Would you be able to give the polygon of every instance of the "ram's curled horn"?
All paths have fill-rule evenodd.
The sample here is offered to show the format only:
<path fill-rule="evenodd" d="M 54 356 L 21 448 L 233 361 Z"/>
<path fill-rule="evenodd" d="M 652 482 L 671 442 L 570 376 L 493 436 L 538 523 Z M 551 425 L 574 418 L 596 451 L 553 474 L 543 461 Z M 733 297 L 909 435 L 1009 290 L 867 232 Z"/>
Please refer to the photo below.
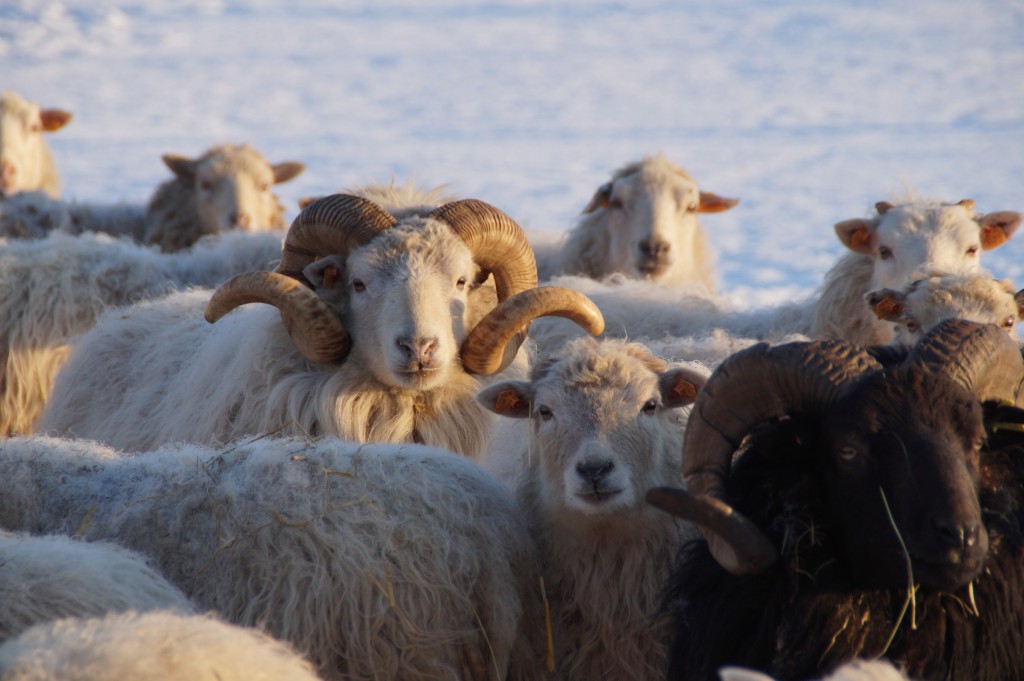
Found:
<path fill-rule="evenodd" d="M 1016 403 L 1023 398 L 1021 385 L 1024 380 L 1024 361 L 1019 348 L 1014 340 L 997 326 L 990 324 L 980 324 L 959 319 L 950 319 L 941 323 L 931 330 L 915 347 L 907 361 L 922 363 L 948 376 L 976 396 L 979 401 L 996 400 Z"/>
<path fill-rule="evenodd" d="M 280 264 L 276 271 L 301 281 L 306 281 L 301 271 L 318 257 L 329 255 L 346 255 L 352 250 L 366 243 L 396 224 L 396 219 L 373 202 L 359 196 L 344 194 L 335 194 L 314 201 L 306 206 L 294 220 L 286 235 Z"/>
<path fill-rule="evenodd" d="M 523 291 L 500 303 L 471 330 L 464 341 L 460 352 L 464 369 L 468 372 L 479 375 L 489 375 L 499 372 L 511 363 L 519 347 L 519 343 L 510 343 L 518 334 L 525 334 L 531 321 L 542 316 L 558 316 L 572 321 L 594 336 L 600 335 L 604 329 L 604 319 L 599 309 L 588 297 L 574 290 L 555 286 L 544 286 Z"/>
<path fill-rule="evenodd" d="M 720 365 L 701 390 L 691 413 L 684 438 L 683 471 L 687 488 L 694 497 L 707 497 L 724 503 L 727 481 L 733 455 L 748 432 L 759 423 L 795 412 L 820 409 L 834 401 L 861 376 L 879 369 L 880 365 L 866 352 L 847 343 L 834 342 L 793 343 L 772 347 L 762 343 L 735 354 Z M 778 554 L 766 536 L 739 514 L 730 510 L 725 515 L 736 526 L 726 533 L 698 523 L 712 554 L 723 567 L 734 574 L 753 574 L 764 570 L 776 560 Z M 735 536 L 744 536 L 743 541 L 736 542 Z"/>
<path fill-rule="evenodd" d="M 343 324 L 326 303 L 314 292 L 296 279 L 274 272 L 252 272 L 235 276 L 218 288 L 207 305 L 204 317 L 208 322 L 213 323 L 238 306 L 254 302 L 266 303 L 277 307 L 285 327 L 297 349 L 308 361 L 316 363 L 337 363 L 343 361 L 350 349 L 350 338 Z"/>

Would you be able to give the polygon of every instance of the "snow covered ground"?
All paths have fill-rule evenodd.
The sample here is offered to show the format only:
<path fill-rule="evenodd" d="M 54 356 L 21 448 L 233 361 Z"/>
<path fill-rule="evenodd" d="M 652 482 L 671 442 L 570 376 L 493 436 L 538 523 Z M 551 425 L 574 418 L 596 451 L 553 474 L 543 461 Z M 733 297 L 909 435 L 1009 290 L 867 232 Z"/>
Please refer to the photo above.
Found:
<path fill-rule="evenodd" d="M 1016 0 L 779 0 L 440 0 L 4 0 L 0 5 L 0 84 L 36 101 L 74 111 L 73 123 L 50 138 L 69 198 L 143 202 L 168 173 L 159 158 L 166 151 L 196 156 L 213 143 L 251 141 L 273 161 L 298 160 L 308 164 L 303 176 L 278 188 L 293 216 L 298 198 L 396 176 L 488 201 L 511 213 L 527 229 L 553 236 L 565 230 L 612 169 L 658 150 L 690 170 L 704 189 L 743 199 L 736 210 L 703 218 L 719 253 L 722 288 L 754 306 L 810 294 L 842 248 L 831 229 L 837 220 L 867 215 L 877 200 L 895 198 L 909 188 L 921 195 L 952 201 L 973 197 L 980 211 L 1024 210 L 1024 4 Z M 994 273 L 1024 283 L 1023 234 L 983 259 Z"/>

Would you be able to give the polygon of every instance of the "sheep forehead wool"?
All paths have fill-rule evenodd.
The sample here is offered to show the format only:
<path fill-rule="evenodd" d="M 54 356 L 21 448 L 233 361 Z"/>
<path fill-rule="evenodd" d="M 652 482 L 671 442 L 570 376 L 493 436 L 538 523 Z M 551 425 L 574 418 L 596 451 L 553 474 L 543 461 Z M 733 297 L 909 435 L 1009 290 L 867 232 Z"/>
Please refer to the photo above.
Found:
<path fill-rule="evenodd" d="M 288 646 L 255 629 L 246 629 L 219 621 L 212 616 L 184 615 L 171 612 L 129 613 L 89 619 L 71 618 L 40 625 L 0 647 L 0 676 L 7 681 L 106 681 L 113 679 L 140 681 L 314 681 L 319 678 L 310 665 Z"/>
<path fill-rule="evenodd" d="M 411 181 L 399 186 L 393 178 L 388 184 L 378 183 L 353 187 L 343 192 L 363 197 L 375 203 L 400 221 L 409 217 L 425 215 L 441 205 L 455 201 L 458 197 L 447 193 L 446 186 L 441 186 L 428 189 L 419 188 Z"/>
<path fill-rule="evenodd" d="M 478 269 L 469 250 L 461 239 L 445 224 L 432 220 L 410 218 L 381 234 L 370 242 L 353 251 L 349 258 L 353 271 L 359 271 L 365 268 L 390 279 L 402 279 L 435 273 L 456 274 L 452 281 L 453 286 L 458 276 L 475 276 Z"/>

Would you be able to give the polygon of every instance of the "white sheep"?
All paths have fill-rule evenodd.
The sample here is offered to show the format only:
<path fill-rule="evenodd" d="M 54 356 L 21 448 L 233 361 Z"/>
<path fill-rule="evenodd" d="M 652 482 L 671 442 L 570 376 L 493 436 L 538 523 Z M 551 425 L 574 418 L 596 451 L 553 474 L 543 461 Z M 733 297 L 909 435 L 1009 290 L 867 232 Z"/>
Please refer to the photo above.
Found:
<path fill-rule="evenodd" d="M 306 655 L 326 679 L 427 681 L 469 679 L 535 678 L 543 658 L 544 626 L 533 544 L 520 508 L 503 483 L 463 456 L 419 445 L 380 445 L 264 438 L 219 450 L 184 443 L 141 454 L 123 454 L 93 442 L 35 437 L 0 441 L 0 527 L 33 532 L 78 532 L 88 540 L 113 540 L 149 557 L 200 608 L 213 610 L 235 625 L 258 626 Z"/>
<path fill-rule="evenodd" d="M 37 536 L 0 532 L 0 642 L 13 638 L 34 625 L 59 618 L 101 616 L 109 612 L 142 611 L 171 608 L 183 612 L 192 612 L 194 608 L 188 599 L 151 566 L 143 556 L 109 542 L 87 542 L 60 535 Z"/>
<path fill-rule="evenodd" d="M 20 239 L 41 239 L 54 232 L 69 234 L 79 234 L 87 232 L 101 232 L 141 242 L 146 228 L 146 210 L 144 206 L 125 202 L 106 204 L 55 199 L 44 192 L 37 190 L 0 197 L 0 237 Z"/>
<path fill-rule="evenodd" d="M 975 322 L 997 324 L 1016 339 L 1014 327 L 1024 312 L 1024 290 L 1016 292 L 1010 280 L 996 280 L 985 272 L 965 275 L 933 276 L 914 281 L 900 290 L 882 289 L 865 294 L 864 299 L 878 319 L 891 322 L 895 325 L 892 344 L 914 345 L 932 328 L 941 322 L 953 318 L 960 318 Z"/>
<path fill-rule="evenodd" d="M 193 681 L 318 681 L 319 677 L 308 663 L 287 645 L 257 630 L 227 624 L 210 615 L 202 616 L 159 611 L 144 613 L 130 612 L 93 618 L 69 618 L 38 625 L 0 647 L 0 677 L 5 681 Z"/>
<path fill-rule="evenodd" d="M 907 677 L 902 673 L 887 660 L 859 660 L 845 664 L 834 672 L 824 677 L 821 681 L 907 681 Z M 772 677 L 757 671 L 738 667 L 724 667 L 718 671 L 721 681 L 775 681 Z"/>
<path fill-rule="evenodd" d="M 23 98 L 13 91 L 8 90 L 0 94 L 0 194 L 13 194 L 26 191 L 41 190 L 54 197 L 60 194 L 60 178 L 51 153 L 43 135 L 61 129 L 71 120 L 72 114 L 63 110 L 51 108 L 43 109 L 37 104 Z"/>
<path fill-rule="evenodd" d="M 104 310 L 192 286 L 216 286 L 233 275 L 260 268 L 271 269 L 281 256 L 282 232 L 240 233 L 234 232 L 203 239 L 189 250 L 168 254 L 101 234 L 66 235 L 57 233 L 38 241 L 13 240 L 0 244 L 0 436 L 30 432 L 50 394 L 54 379 L 67 358 L 71 338 L 88 330 Z"/>
<path fill-rule="evenodd" d="M 358 441 L 427 443 L 474 457 L 484 452 L 492 417 L 474 400 L 482 379 L 508 368 L 516 358 L 530 320 L 540 314 L 569 315 L 598 334 L 601 317 L 585 297 L 557 287 L 536 288 L 536 272 L 530 247 L 515 221 L 494 207 L 471 199 L 430 207 L 430 197 L 412 190 L 392 189 L 404 198 L 391 213 L 364 197 L 338 194 L 307 205 L 289 231 L 277 272 L 239 275 L 215 292 L 189 291 L 110 314 L 78 342 L 38 427 L 42 431 L 100 440 L 124 449 L 145 450 L 172 441 L 218 442 L 285 429 Z M 249 302 L 269 302 L 279 310 L 266 305 L 230 310 Z"/>
<path fill-rule="evenodd" d="M 643 500 L 647 489 L 664 484 L 681 484 L 682 418 L 679 408 L 693 402 L 708 373 L 699 367 L 670 367 L 639 344 L 583 338 L 570 343 L 555 356 L 541 360 L 532 371 L 529 381 L 502 381 L 483 390 L 478 399 L 498 415 L 529 420 L 515 433 L 502 436 L 517 450 L 514 461 L 495 461 L 497 470 L 511 470 L 532 531 L 538 542 L 546 591 L 550 604 L 558 679 L 656 680 L 664 678 L 668 651 L 667 620 L 659 613 L 663 587 L 681 542 L 696 535 L 692 526 L 662 517 Z"/>
<path fill-rule="evenodd" d="M 624 166 L 614 173 L 610 181 L 599 187 L 574 227 L 569 231 L 562 247 L 553 253 L 538 244 L 538 267 L 543 281 L 557 274 L 578 274 L 598 279 L 616 272 L 637 278 L 648 278 L 658 283 L 674 285 L 692 284 L 711 292 L 716 288 L 714 258 L 706 236 L 697 219 L 699 213 L 721 212 L 737 205 L 738 199 L 727 199 L 700 189 L 688 173 L 659 154 Z"/>
<path fill-rule="evenodd" d="M 163 251 L 173 251 L 188 247 L 202 236 L 229 230 L 255 231 L 262 230 L 280 230 L 286 227 L 283 208 L 271 189 L 272 185 L 288 181 L 304 171 L 304 164 L 296 162 L 269 163 L 256 149 L 247 145 L 216 145 L 194 160 L 174 153 L 161 157 L 175 177 L 162 183 L 154 193 L 147 207 L 147 223 L 143 239 L 145 243 L 159 245 Z"/>
<path fill-rule="evenodd" d="M 893 332 L 891 324 L 878 320 L 863 303 L 863 294 L 882 288 L 897 289 L 927 274 L 960 274 L 978 271 L 981 251 L 993 249 L 1005 243 L 1020 225 L 1022 216 L 1019 212 L 1002 211 L 979 215 L 974 214 L 974 201 L 967 199 L 954 204 L 922 199 L 908 199 L 896 205 L 885 202 L 876 203 L 877 217 L 846 220 L 835 225 L 835 230 L 841 241 L 851 252 L 840 258 L 827 273 L 815 310 L 811 336 L 820 339 L 841 339 L 860 344 L 876 344 L 889 342 Z"/>

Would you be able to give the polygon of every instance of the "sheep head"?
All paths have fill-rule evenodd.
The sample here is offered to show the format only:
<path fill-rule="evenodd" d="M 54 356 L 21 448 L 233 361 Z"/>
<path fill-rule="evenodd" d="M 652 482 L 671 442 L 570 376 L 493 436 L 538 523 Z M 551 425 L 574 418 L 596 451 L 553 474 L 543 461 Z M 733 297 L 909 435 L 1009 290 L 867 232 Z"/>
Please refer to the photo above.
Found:
<path fill-rule="evenodd" d="M 978 500 L 978 455 L 984 434 L 979 400 L 1016 400 L 1024 370 L 1017 345 L 996 327 L 951 319 L 935 328 L 900 365 L 883 370 L 867 352 L 842 342 L 797 343 L 770 348 L 760 344 L 733 356 L 720 366 L 698 398 L 684 440 L 684 474 L 689 491 L 659 489 L 648 493 L 651 503 L 698 522 L 718 563 L 734 574 L 758 573 L 774 563 L 779 553 L 766 534 L 728 504 L 729 465 L 742 440 L 760 424 L 788 419 L 793 436 L 781 446 L 758 448 L 756 442 L 740 455 L 792 461 L 802 452 L 824 490 L 825 508 L 819 531 L 830 532 L 850 574 L 861 586 L 906 586 L 905 544 L 915 579 L 947 589 L 964 584 L 977 576 L 986 558 L 988 543 Z"/>
<path fill-rule="evenodd" d="M 271 189 L 273 185 L 291 180 L 304 170 L 304 164 L 296 162 L 269 163 L 258 150 L 248 145 L 224 145 L 212 148 L 196 159 L 174 154 L 165 154 L 161 158 L 178 180 L 194 190 L 196 208 L 204 235 L 235 229 L 245 231 L 284 228 L 280 217 L 281 209 Z"/>
<path fill-rule="evenodd" d="M 972 273 L 979 268 L 980 251 L 997 248 L 1011 238 L 1021 222 L 1022 216 L 1019 212 L 1002 211 L 979 215 L 974 214 L 974 200 L 966 199 L 954 204 L 923 201 L 910 201 L 898 205 L 882 202 L 876 204 L 877 215 L 873 218 L 846 220 L 835 224 L 835 231 L 841 242 L 849 249 L 875 259 L 873 288 L 897 288 L 928 273 Z"/>
<path fill-rule="evenodd" d="M 627 166 L 615 173 L 611 181 L 600 187 L 584 210 L 584 215 L 598 211 L 605 212 L 608 225 L 607 261 L 611 272 L 621 272 L 633 277 L 648 278 L 660 283 L 673 283 L 678 269 L 690 267 L 695 233 L 699 229 L 697 214 L 725 211 L 735 206 L 739 200 L 724 198 L 710 192 L 700 190 L 695 181 L 684 171 L 659 155 Z"/>
<path fill-rule="evenodd" d="M 34 103 L 24 99 L 12 91 L 5 91 L 0 97 L 0 193 L 9 194 L 41 189 L 56 197 L 58 187 L 47 187 L 47 165 L 52 163 L 43 135 L 61 129 L 71 120 L 72 114 L 64 110 L 51 108 L 45 109 Z"/>
<path fill-rule="evenodd" d="M 673 410 L 692 403 L 705 379 L 703 372 L 683 367 L 671 368 L 642 345 L 582 338 L 572 341 L 557 355 L 536 364 L 530 381 L 506 381 L 487 387 L 477 398 L 489 410 L 501 416 L 531 419 L 537 445 L 537 461 L 542 503 L 554 511 L 553 515 L 578 522 L 612 524 L 634 512 L 644 513 L 643 492 L 652 486 L 666 483 L 666 468 L 678 466 L 679 414 Z"/>
<path fill-rule="evenodd" d="M 555 287 L 537 288 L 536 266 L 524 234 L 512 219 L 492 206 L 472 199 L 442 205 L 426 215 L 409 215 L 400 220 L 365 198 L 341 193 L 312 202 L 300 213 L 288 233 L 277 272 L 241 275 L 224 284 L 212 297 L 205 317 L 212 322 L 241 303 L 258 301 L 277 305 L 295 345 L 311 363 L 340 363 L 351 354 L 382 383 L 404 389 L 423 390 L 442 385 L 451 372 L 459 369 L 484 375 L 499 372 L 513 361 L 532 318 L 548 314 L 569 317 L 596 335 L 603 331 L 603 321 L 595 305 L 579 293 Z"/>

